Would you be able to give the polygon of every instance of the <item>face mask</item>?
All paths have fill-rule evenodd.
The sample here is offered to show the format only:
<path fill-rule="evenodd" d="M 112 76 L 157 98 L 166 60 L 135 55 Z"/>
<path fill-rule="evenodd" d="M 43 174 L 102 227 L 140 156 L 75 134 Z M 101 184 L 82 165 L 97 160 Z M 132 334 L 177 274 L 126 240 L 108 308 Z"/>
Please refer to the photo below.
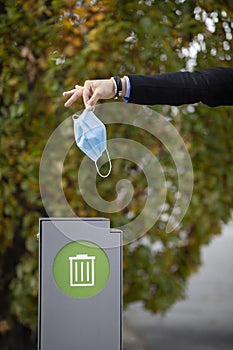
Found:
<path fill-rule="evenodd" d="M 111 162 L 107 148 L 106 141 L 106 129 L 104 124 L 97 118 L 93 112 L 85 109 L 83 113 L 80 116 L 76 115 L 72 116 L 74 123 L 74 133 L 76 142 L 78 147 L 91 159 L 95 162 L 96 169 L 98 174 L 102 177 L 106 177 L 110 174 L 112 166 L 111 167 Z M 109 163 L 109 172 L 105 175 L 101 174 L 98 167 L 97 161 L 102 155 L 106 151 Z"/>

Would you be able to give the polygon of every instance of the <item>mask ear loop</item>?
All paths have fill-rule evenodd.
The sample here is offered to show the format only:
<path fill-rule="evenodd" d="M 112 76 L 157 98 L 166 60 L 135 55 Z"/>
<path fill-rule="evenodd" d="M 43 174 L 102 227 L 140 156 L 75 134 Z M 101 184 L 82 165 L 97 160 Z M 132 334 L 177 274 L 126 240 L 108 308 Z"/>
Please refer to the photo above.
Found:
<path fill-rule="evenodd" d="M 98 174 L 103 178 L 104 178 L 108 177 L 111 172 L 112 168 L 111 160 L 109 154 L 108 150 L 107 149 L 105 150 L 108 158 L 109 164 L 109 170 L 107 174 L 105 175 L 101 173 L 100 173 L 96 160 L 95 163 L 96 169 Z"/>

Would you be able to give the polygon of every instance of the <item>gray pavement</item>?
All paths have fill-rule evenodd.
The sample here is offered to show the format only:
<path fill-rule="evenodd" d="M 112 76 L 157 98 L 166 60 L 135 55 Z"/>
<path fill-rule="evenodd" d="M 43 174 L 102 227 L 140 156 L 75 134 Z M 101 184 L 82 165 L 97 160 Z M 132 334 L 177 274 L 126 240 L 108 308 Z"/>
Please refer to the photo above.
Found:
<path fill-rule="evenodd" d="M 156 315 L 144 310 L 140 303 L 136 303 L 130 306 L 124 314 L 124 350 L 220 350 L 233 350 L 233 220 L 228 225 L 224 226 L 222 235 L 215 237 L 209 245 L 203 248 L 202 255 L 203 264 L 198 273 L 191 277 L 189 283 L 186 300 L 179 302 L 163 317 Z"/>

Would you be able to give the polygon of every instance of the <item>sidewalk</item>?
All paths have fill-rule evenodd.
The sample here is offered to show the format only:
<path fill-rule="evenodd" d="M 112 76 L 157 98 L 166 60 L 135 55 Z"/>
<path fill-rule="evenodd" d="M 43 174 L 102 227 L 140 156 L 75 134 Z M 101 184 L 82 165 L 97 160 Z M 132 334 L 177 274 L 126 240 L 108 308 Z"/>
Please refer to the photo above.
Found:
<path fill-rule="evenodd" d="M 136 303 L 130 306 L 124 315 L 125 320 L 124 333 L 124 350 L 228 350 L 233 349 L 233 220 L 228 225 L 224 227 L 223 234 L 214 238 L 210 245 L 203 248 L 202 256 L 203 258 L 203 264 L 198 273 L 190 279 L 187 294 L 187 299 L 178 303 L 169 311 L 165 317 L 154 315 L 143 309 L 140 303 Z"/>

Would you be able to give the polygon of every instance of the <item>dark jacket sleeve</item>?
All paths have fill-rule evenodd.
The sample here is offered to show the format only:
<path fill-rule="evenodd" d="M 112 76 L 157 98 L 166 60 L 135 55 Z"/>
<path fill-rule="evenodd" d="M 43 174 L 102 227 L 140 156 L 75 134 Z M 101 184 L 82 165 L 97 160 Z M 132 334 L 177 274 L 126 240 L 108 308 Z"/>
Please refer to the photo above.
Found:
<path fill-rule="evenodd" d="M 128 75 L 130 80 L 131 88 L 130 97 L 128 102 L 133 103 L 149 105 L 161 104 L 176 105 L 188 104 L 192 103 L 201 102 L 210 106 L 233 105 L 233 67 L 226 68 L 222 67 L 218 67 L 192 72 L 179 72 L 151 75 L 153 76 L 133 75 Z"/>

